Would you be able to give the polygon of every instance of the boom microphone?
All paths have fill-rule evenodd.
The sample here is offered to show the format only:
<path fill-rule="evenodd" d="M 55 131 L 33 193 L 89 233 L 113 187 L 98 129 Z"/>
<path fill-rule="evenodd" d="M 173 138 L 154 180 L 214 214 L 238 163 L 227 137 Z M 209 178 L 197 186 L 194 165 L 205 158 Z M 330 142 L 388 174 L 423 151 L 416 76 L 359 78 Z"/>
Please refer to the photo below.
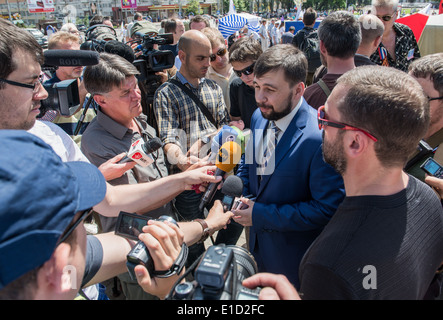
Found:
<path fill-rule="evenodd" d="M 131 63 L 135 60 L 135 57 L 133 49 L 128 45 L 116 40 L 108 40 L 104 45 L 103 51 L 109 53 L 118 55 L 124 58 Z"/>
<path fill-rule="evenodd" d="M 215 172 L 215 176 L 222 176 L 226 173 L 231 171 L 237 164 L 240 160 L 242 154 L 240 145 L 233 141 L 228 141 L 223 144 L 219 150 L 215 164 L 217 168 Z M 220 182 L 216 183 L 210 183 L 202 198 L 199 206 L 199 210 L 202 211 L 207 204 L 211 202 L 214 195 Z"/>
<path fill-rule="evenodd" d="M 117 163 L 125 163 L 131 161 L 133 161 L 142 166 L 145 167 L 153 163 L 155 161 L 150 154 L 156 151 L 163 146 L 162 141 L 157 137 L 156 137 L 146 142 L 141 138 L 137 140 L 132 144 L 130 149 L 125 157 Z"/>
<path fill-rule="evenodd" d="M 46 50 L 44 53 L 44 67 L 70 66 L 70 67 L 81 66 L 95 65 L 99 63 L 99 54 L 93 51 L 77 50 Z"/>

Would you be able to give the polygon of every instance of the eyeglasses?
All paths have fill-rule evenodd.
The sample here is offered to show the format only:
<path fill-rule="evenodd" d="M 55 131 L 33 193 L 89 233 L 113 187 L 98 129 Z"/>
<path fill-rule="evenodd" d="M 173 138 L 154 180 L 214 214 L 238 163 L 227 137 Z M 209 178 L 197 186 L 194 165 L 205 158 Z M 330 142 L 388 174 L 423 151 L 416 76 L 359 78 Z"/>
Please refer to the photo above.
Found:
<path fill-rule="evenodd" d="M 255 61 L 254 63 L 247 67 L 241 70 L 233 70 L 239 78 L 240 76 L 241 78 L 242 74 L 247 75 L 245 76 L 252 74 L 254 71 Z"/>
<path fill-rule="evenodd" d="M 428 97 L 428 100 L 429 102 L 435 100 L 439 100 L 443 99 L 443 96 L 438 97 L 432 98 Z"/>
<path fill-rule="evenodd" d="M 92 213 L 93 209 L 92 208 L 81 212 L 80 217 L 73 223 L 71 223 L 65 231 L 57 242 L 56 246 L 57 246 L 62 243 L 71 235 L 78 225 L 82 222 Z"/>
<path fill-rule="evenodd" d="M 395 15 L 396 11 L 391 15 L 384 15 L 382 16 L 376 15 L 378 18 L 386 22 L 390 21 L 394 15 Z"/>
<path fill-rule="evenodd" d="M 223 56 L 227 53 L 227 49 L 225 48 L 221 48 L 223 49 L 219 49 L 216 54 L 211 54 L 210 56 L 210 60 L 211 62 L 215 61 L 217 56 L 223 57 L 221 56 Z"/>
<path fill-rule="evenodd" d="M 343 130 L 345 130 L 360 131 L 366 135 L 372 140 L 375 142 L 379 141 L 373 135 L 366 131 L 362 129 L 351 126 L 341 123 L 332 121 L 325 119 L 325 107 L 323 104 L 318 110 L 318 120 L 319 130 L 323 129 L 324 126 L 328 126 L 337 128 Z"/>
<path fill-rule="evenodd" d="M 39 91 L 41 84 L 42 86 L 43 77 L 41 74 L 38 78 L 38 80 L 33 84 L 26 84 L 9 80 L 5 79 L 0 79 L 0 82 L 4 82 L 8 84 L 20 87 L 32 89 L 34 96 Z"/>

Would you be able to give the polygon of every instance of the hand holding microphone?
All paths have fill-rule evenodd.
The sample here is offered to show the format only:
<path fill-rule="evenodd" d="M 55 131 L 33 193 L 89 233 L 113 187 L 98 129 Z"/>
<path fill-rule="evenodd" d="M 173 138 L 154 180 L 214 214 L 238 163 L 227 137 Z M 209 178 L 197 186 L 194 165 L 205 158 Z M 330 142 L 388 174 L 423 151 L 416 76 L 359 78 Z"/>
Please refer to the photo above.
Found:
<path fill-rule="evenodd" d="M 123 163 L 133 161 L 142 166 L 145 167 L 153 163 L 154 159 L 150 154 L 156 151 L 163 146 L 162 141 L 157 137 L 149 140 L 145 142 L 144 138 L 141 138 L 132 143 L 131 147 L 128 152 L 126 156 L 121 160 L 117 163 Z"/>
<path fill-rule="evenodd" d="M 240 160 L 241 156 L 241 148 L 239 144 L 233 141 L 226 141 L 221 147 L 218 152 L 215 165 L 217 168 L 215 172 L 215 176 L 222 176 L 226 173 L 231 171 L 237 164 Z M 214 195 L 220 182 L 215 183 L 210 183 L 206 191 L 202 197 L 199 207 L 199 210 L 202 211 L 207 204 L 211 202 Z"/>

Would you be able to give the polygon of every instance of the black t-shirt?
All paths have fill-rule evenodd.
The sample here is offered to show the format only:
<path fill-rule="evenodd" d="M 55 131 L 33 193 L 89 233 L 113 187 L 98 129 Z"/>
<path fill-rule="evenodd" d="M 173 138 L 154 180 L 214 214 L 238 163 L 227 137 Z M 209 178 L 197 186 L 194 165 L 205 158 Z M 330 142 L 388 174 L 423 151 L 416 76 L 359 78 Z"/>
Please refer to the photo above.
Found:
<path fill-rule="evenodd" d="M 410 175 L 407 188 L 391 196 L 362 196 L 346 197 L 328 224 L 306 253 L 300 265 L 300 274 L 302 299 L 403 299 L 419 300 L 423 298 L 438 268 L 443 260 L 443 210 L 440 202 L 434 191 L 425 184 Z"/>
<path fill-rule="evenodd" d="M 257 107 L 257 104 L 255 98 L 255 89 L 245 84 L 240 78 L 236 78 L 231 82 L 230 87 L 230 101 L 231 105 L 230 110 L 230 115 L 233 117 L 241 117 L 245 125 L 245 128 L 250 128 L 250 124 L 252 116 Z"/>

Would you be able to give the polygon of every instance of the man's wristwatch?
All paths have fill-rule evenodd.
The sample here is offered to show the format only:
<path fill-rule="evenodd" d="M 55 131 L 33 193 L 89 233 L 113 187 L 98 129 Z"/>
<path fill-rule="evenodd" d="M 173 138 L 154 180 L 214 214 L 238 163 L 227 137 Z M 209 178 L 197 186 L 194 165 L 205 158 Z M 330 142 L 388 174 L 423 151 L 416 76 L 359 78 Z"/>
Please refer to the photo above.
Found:
<path fill-rule="evenodd" d="M 210 233 L 210 229 L 206 221 L 202 219 L 196 219 L 193 221 L 200 223 L 203 229 L 203 233 L 198 243 L 202 243 L 203 242 L 209 237 Z"/>

